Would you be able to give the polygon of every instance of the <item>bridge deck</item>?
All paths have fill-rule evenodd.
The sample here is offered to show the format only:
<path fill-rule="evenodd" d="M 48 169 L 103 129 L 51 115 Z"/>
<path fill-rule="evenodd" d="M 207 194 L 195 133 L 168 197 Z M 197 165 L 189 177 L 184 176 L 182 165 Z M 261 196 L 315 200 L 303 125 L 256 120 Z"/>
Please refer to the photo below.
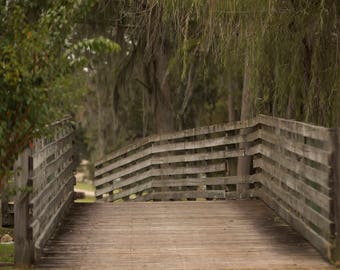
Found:
<path fill-rule="evenodd" d="M 103 203 L 87 204 L 76 204 L 64 224 L 59 230 L 54 238 L 49 241 L 44 251 L 44 256 L 37 267 L 54 267 L 82 269 L 129 269 L 133 270 L 138 269 L 162 270 L 171 269 L 311 269 L 333 269 L 320 256 L 314 248 L 280 219 L 263 202 L 256 200 L 247 201 L 161 202 L 125 203 L 107 204 Z"/>

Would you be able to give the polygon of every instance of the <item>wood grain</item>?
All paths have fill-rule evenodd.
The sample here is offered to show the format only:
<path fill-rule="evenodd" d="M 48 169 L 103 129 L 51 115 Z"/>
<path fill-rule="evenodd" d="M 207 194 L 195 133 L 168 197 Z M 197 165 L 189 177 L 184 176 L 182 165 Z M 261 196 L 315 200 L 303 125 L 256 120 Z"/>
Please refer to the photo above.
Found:
<path fill-rule="evenodd" d="M 119 203 L 111 204 L 96 203 L 92 204 L 75 204 L 63 226 L 59 228 L 55 237 L 48 242 L 37 268 L 108 269 L 130 270 L 135 269 L 153 270 L 158 269 L 168 270 L 181 269 L 214 269 L 333 269 L 330 265 L 322 259 L 316 250 L 269 209 L 263 202 L 257 200 L 247 201 L 170 202 Z"/>

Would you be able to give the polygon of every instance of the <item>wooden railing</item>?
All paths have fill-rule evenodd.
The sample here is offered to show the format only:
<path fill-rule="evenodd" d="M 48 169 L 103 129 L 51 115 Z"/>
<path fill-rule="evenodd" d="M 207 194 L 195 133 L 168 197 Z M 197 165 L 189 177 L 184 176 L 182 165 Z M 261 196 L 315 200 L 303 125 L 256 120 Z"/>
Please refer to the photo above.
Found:
<path fill-rule="evenodd" d="M 334 250 L 335 224 L 335 214 L 333 206 L 334 189 L 332 171 L 335 145 L 332 138 L 335 130 L 282 119 L 258 116 L 258 144 L 248 151 L 248 154 L 253 155 L 253 165 L 256 169 L 255 179 L 263 185 L 255 193 L 307 239 L 327 258 L 332 258 Z"/>
<path fill-rule="evenodd" d="M 74 128 L 71 123 L 69 117 L 50 126 L 52 136 L 34 141 L 30 148 L 25 151 L 20 157 L 16 165 L 18 173 L 16 179 L 16 183 L 18 190 L 15 202 L 15 261 L 18 266 L 22 265 L 26 265 L 38 260 L 41 254 L 41 250 L 51 235 L 70 205 L 73 201 L 73 187 L 75 183 L 74 172 L 75 168 L 74 155 Z"/>
<path fill-rule="evenodd" d="M 326 128 L 293 121 L 260 115 L 254 119 L 241 122 L 209 126 L 167 134 L 150 136 L 107 156 L 96 164 L 95 181 L 97 199 L 112 201 L 126 200 L 141 201 L 149 200 L 216 199 L 260 198 L 273 209 L 317 248 L 323 256 L 331 260 L 339 260 L 340 217 L 339 144 L 339 130 Z M 252 174 L 240 177 L 236 175 L 237 158 L 250 155 L 252 162 Z"/>
<path fill-rule="evenodd" d="M 253 182 L 251 177 L 238 177 L 231 175 L 229 170 L 232 160 L 245 155 L 245 149 L 240 149 L 238 145 L 245 141 L 245 137 L 240 135 L 240 129 L 249 128 L 256 125 L 255 120 L 241 123 L 217 125 L 183 131 L 170 134 L 152 136 L 126 147 L 97 163 L 95 175 L 96 197 L 112 201 L 120 199 L 129 200 L 169 200 L 202 198 L 213 199 L 238 198 L 251 196 L 251 191 L 248 187 L 245 192 L 240 192 L 236 189 L 237 184 L 248 184 Z"/>

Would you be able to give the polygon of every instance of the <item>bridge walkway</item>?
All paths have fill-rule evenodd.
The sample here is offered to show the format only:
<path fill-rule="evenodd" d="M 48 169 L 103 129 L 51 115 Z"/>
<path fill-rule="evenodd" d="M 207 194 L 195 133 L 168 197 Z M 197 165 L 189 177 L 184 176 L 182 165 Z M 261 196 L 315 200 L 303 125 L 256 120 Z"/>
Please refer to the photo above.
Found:
<path fill-rule="evenodd" d="M 42 268 L 105 269 L 129 270 L 146 269 L 154 270 L 187 269 L 329 269 L 333 269 L 305 239 L 297 233 L 260 200 L 238 200 L 220 201 L 193 201 L 149 202 L 74 204 L 64 223 L 47 243 L 40 261 L 35 267 Z"/>

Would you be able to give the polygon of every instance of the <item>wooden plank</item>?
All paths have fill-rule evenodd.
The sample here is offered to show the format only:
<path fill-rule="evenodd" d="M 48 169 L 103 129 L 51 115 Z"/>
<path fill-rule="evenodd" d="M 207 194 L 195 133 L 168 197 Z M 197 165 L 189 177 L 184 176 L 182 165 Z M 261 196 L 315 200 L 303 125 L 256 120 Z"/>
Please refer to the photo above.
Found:
<path fill-rule="evenodd" d="M 273 177 L 277 179 L 293 190 L 297 192 L 301 196 L 302 196 L 311 201 L 317 205 L 325 211 L 325 212 L 330 213 L 331 198 L 322 193 L 310 186 L 305 183 L 300 179 L 296 179 L 295 177 L 288 173 L 283 170 L 279 167 L 268 163 L 262 158 L 260 159 L 254 160 L 254 167 L 259 167 Z"/>
<path fill-rule="evenodd" d="M 40 154 L 44 152 L 48 149 L 52 147 L 57 146 L 59 149 L 58 145 L 64 143 L 65 141 L 69 141 L 70 139 L 74 138 L 74 130 L 73 130 L 71 131 L 70 131 L 61 137 L 57 140 L 53 140 L 51 143 L 47 144 L 40 148 L 36 149 L 34 149 L 33 157 L 35 158 Z M 37 163 L 36 166 L 39 166 L 39 163 Z M 41 140 L 43 140 L 42 138 Z"/>
<path fill-rule="evenodd" d="M 190 186 L 196 186 L 217 185 L 227 185 L 243 183 L 248 183 L 248 184 L 253 182 L 251 178 L 248 176 L 244 177 L 234 176 L 225 176 L 223 177 L 218 177 L 196 178 L 189 178 L 171 179 L 153 180 L 153 184 L 152 187 L 162 187 L 164 186 L 169 187 Z"/>
<path fill-rule="evenodd" d="M 311 181 L 320 185 L 326 190 L 330 193 L 330 169 L 328 172 L 322 171 L 307 165 L 307 164 L 303 163 L 303 160 L 294 160 L 278 152 L 272 148 L 263 144 L 258 144 L 247 151 L 248 155 L 260 154 L 278 163 L 279 165 L 284 167 L 297 174 L 302 176 Z"/>
<path fill-rule="evenodd" d="M 225 199 L 226 195 L 225 190 L 208 190 L 204 191 L 178 191 L 158 192 L 154 192 L 153 195 L 153 199 L 156 200 L 167 200 L 165 201 L 172 200 L 193 199 L 199 198 L 220 199 Z"/>
<path fill-rule="evenodd" d="M 22 267 L 26 268 L 30 266 L 33 262 L 33 243 L 29 235 L 29 222 L 30 218 L 29 209 L 29 195 L 27 191 L 29 172 L 28 160 L 29 158 L 30 150 L 26 149 L 19 157 L 14 166 L 16 173 L 15 178 L 16 186 L 18 190 L 15 197 L 14 212 L 14 227 L 15 247 L 14 262 L 16 267 Z"/>
<path fill-rule="evenodd" d="M 185 130 L 167 134 L 162 134 L 158 137 L 160 141 L 165 140 L 170 140 L 182 138 L 186 138 L 203 135 L 220 133 L 235 130 L 239 130 L 245 128 L 256 126 L 258 124 L 258 120 L 255 118 L 253 119 L 246 120 L 244 121 L 232 122 L 201 127 L 190 129 Z"/>
<path fill-rule="evenodd" d="M 143 192 L 144 190 L 149 189 L 153 187 L 153 183 L 154 182 L 150 181 L 149 182 L 137 185 L 137 186 L 130 188 L 126 190 L 121 191 L 121 192 L 110 195 L 108 201 L 114 201 L 122 198 L 127 197 L 131 195 L 139 192 Z M 98 196 L 98 194 L 96 191 L 96 196 Z M 100 192 L 99 195 L 101 195 Z"/>
<path fill-rule="evenodd" d="M 274 117 L 263 115 L 262 114 L 258 116 L 259 123 L 269 126 L 276 127 L 286 131 L 302 135 L 302 136 L 307 137 L 325 142 L 330 142 L 331 137 L 329 129 L 324 127 L 314 125 L 301 122 Z"/>
<path fill-rule="evenodd" d="M 228 138 L 224 137 L 208 139 L 193 141 L 187 141 L 176 143 L 167 144 L 159 145 L 158 147 L 154 147 L 153 153 L 158 153 L 174 151 L 183 150 L 191 150 L 203 148 L 208 148 L 213 147 L 222 146 L 230 144 L 237 144 L 243 142 L 244 140 L 245 139 L 240 136 L 236 135 L 235 136 L 229 137 Z"/>
<path fill-rule="evenodd" d="M 153 199 L 153 193 L 150 193 L 142 195 L 135 197 L 137 198 L 131 199 L 128 201 L 126 202 L 143 202 L 152 201 Z"/>
<path fill-rule="evenodd" d="M 73 176 L 68 179 L 68 180 L 59 190 L 59 191 L 46 205 L 43 209 L 39 212 L 37 217 L 33 217 L 39 221 L 39 226 L 41 230 L 46 230 L 46 226 L 49 226 L 51 218 L 49 217 L 54 216 L 54 215 L 58 210 L 61 207 L 59 206 L 64 204 L 64 199 L 65 199 L 64 195 L 69 193 L 70 192 L 74 193 L 73 192 L 74 177 Z M 34 234 L 33 238 L 37 238 L 36 234 L 35 236 Z M 33 220 L 32 224 L 35 221 Z M 41 233 L 40 231 L 39 234 Z"/>
<path fill-rule="evenodd" d="M 244 183 L 252 183 L 253 181 L 248 177 L 228 176 L 230 177 L 220 177 L 198 178 L 192 178 L 170 179 L 160 179 L 156 180 L 154 179 L 146 183 L 140 184 L 136 186 L 112 195 L 110 195 L 112 201 L 125 197 L 129 196 L 138 192 L 142 192 L 147 189 L 161 187 L 171 187 L 190 186 L 194 186 L 217 185 L 222 185 Z M 114 190 L 112 189 L 113 185 L 102 189 L 96 190 L 96 196 L 100 196 Z"/>
<path fill-rule="evenodd" d="M 151 173 L 140 173 L 146 175 L 146 177 L 164 175 L 195 174 L 213 172 L 219 172 L 225 170 L 225 166 L 224 162 L 222 163 L 213 164 L 207 165 L 199 166 L 179 167 L 155 169 L 150 169 Z M 94 184 L 96 187 L 115 180 L 125 175 L 125 173 L 119 173 L 113 174 L 108 176 L 104 178 L 94 180 Z M 132 177 L 122 180 L 120 180 L 115 183 L 114 184 L 117 189 L 125 185 L 131 184 L 135 182 L 140 180 L 145 179 L 145 177 L 133 176 Z"/>
<path fill-rule="evenodd" d="M 155 157 L 152 163 L 154 165 L 158 164 L 182 162 L 187 162 L 205 160 L 228 158 L 236 157 L 244 155 L 244 150 L 230 150 L 228 151 L 221 151 L 202 153 L 180 155 L 176 155 L 163 157 Z M 164 149 L 162 145 L 158 146 L 153 146 L 152 148 L 148 148 L 139 152 L 138 152 L 133 155 L 115 162 L 95 171 L 95 177 L 99 177 L 103 174 L 109 172 L 122 166 L 124 166 L 134 162 L 138 161 L 138 159 L 144 158 L 152 155 L 153 154 L 166 152 L 169 150 Z M 182 148 L 178 150 L 183 150 Z"/>
<path fill-rule="evenodd" d="M 264 185 L 268 189 L 274 194 L 285 204 L 298 213 L 302 217 L 312 223 L 322 231 L 324 237 L 328 237 L 325 239 L 330 239 L 331 235 L 331 229 L 334 223 L 316 211 L 304 202 L 304 199 L 300 198 L 297 198 L 284 189 L 279 185 L 272 180 L 268 175 L 262 173 L 256 175 L 256 179 Z"/>
<path fill-rule="evenodd" d="M 140 139 L 133 143 L 123 147 L 115 151 L 111 154 L 109 154 L 99 161 L 95 162 L 95 167 L 96 169 L 102 166 L 106 163 L 118 158 L 119 157 L 123 156 L 140 148 L 142 148 L 152 144 L 155 140 L 156 135 L 152 135 L 147 137 L 146 138 Z"/>
<path fill-rule="evenodd" d="M 64 171 L 67 170 L 69 174 L 72 173 L 75 168 L 75 164 L 72 158 L 74 156 L 73 155 L 72 151 L 65 154 L 68 155 L 63 157 L 63 161 L 60 165 L 60 167 L 55 167 L 55 172 L 51 171 L 50 170 L 49 175 L 44 173 L 32 179 L 33 185 L 33 191 L 31 195 L 31 200 L 35 197 L 39 197 L 43 190 L 47 191 L 48 189 L 45 187 L 51 187 L 50 183 L 55 183 L 59 178 L 64 177 L 65 177 L 66 172 Z"/>
<path fill-rule="evenodd" d="M 253 183 L 255 179 L 249 176 L 245 177 L 233 176 L 227 176 L 225 177 L 219 177 L 197 178 L 187 178 L 167 179 L 155 180 L 157 179 L 152 180 L 152 186 L 149 188 L 156 187 L 167 187 L 190 186 L 214 185 L 228 185 L 242 183 Z M 96 191 L 96 196 L 100 196 L 110 192 L 117 188 L 116 185 L 112 185 L 102 188 L 98 188 Z M 142 187 L 139 191 L 143 191 Z M 130 193 L 132 194 L 137 191 Z M 150 177 L 150 174 L 147 175 Z M 134 188 L 131 189 L 134 190 Z"/>
<path fill-rule="evenodd" d="M 264 188 L 262 188 L 256 192 L 257 196 L 259 197 L 280 216 L 298 232 L 306 238 L 325 258 L 329 260 L 331 253 L 331 244 L 325 239 L 312 230 L 300 219 L 293 213 L 281 204 L 274 198 L 266 192 Z"/>
<path fill-rule="evenodd" d="M 140 151 L 129 156 L 118 160 L 112 163 L 108 164 L 104 164 L 100 169 L 96 168 L 95 171 L 94 176 L 97 178 L 102 175 L 106 173 L 114 170 L 118 168 L 137 161 L 142 158 L 146 158 L 152 155 L 152 148 L 151 146 L 145 149 L 141 150 Z"/>
<path fill-rule="evenodd" d="M 332 140 L 334 152 L 332 161 L 333 177 L 333 206 L 335 226 L 335 230 L 334 235 L 335 235 L 334 248 L 332 256 L 332 260 L 334 261 L 336 265 L 340 266 L 340 128 L 333 130 L 332 135 Z M 339 119 L 339 125 L 340 123 L 340 117 Z"/>
<path fill-rule="evenodd" d="M 46 176 L 50 176 L 51 174 L 56 172 L 59 168 L 63 166 L 64 163 L 68 162 L 70 158 L 74 155 L 74 150 L 71 144 L 69 146 L 63 153 L 58 156 L 52 161 L 47 164 L 45 170 Z"/>
<path fill-rule="evenodd" d="M 46 225 L 44 229 L 40 234 L 35 243 L 35 261 L 38 262 L 42 256 L 43 254 L 42 248 L 46 245 L 46 243 L 54 232 L 56 230 L 57 226 L 61 220 L 67 213 L 69 209 L 73 202 L 73 190 L 68 192 L 68 194 L 64 201 L 63 201 L 58 209 L 49 220 L 48 224 Z"/>
<path fill-rule="evenodd" d="M 257 200 L 245 201 L 201 201 L 153 202 L 75 204 L 67 218 L 54 237 L 45 248 L 45 255 L 35 268 L 52 269 L 58 267 L 62 269 L 96 269 L 119 270 L 134 269 L 153 270 L 157 269 L 170 270 L 179 269 L 183 270 L 196 269 L 213 270 L 220 269 L 237 270 L 254 269 L 297 270 L 308 269 L 319 270 L 334 269 L 320 255 L 314 248 L 261 201 Z"/>
<path fill-rule="evenodd" d="M 269 132 L 262 129 L 259 132 L 261 139 L 270 143 L 276 145 L 293 153 L 300 156 L 322 164 L 329 168 L 331 158 L 331 152 L 326 151 L 309 145 L 303 144 L 284 138 L 284 137 L 272 134 Z"/>
<path fill-rule="evenodd" d="M 53 196 L 55 194 L 57 194 L 60 189 L 60 187 L 64 185 L 67 181 L 68 182 L 71 177 L 73 177 L 74 163 L 72 160 L 67 167 L 62 171 L 59 174 L 56 178 L 45 186 L 30 202 L 30 204 L 33 210 L 33 216 L 35 216 L 46 206 Z"/>
<path fill-rule="evenodd" d="M 162 141 L 171 140 L 190 137 L 203 135 L 216 133 L 229 131 L 234 130 L 238 130 L 244 128 L 256 126 L 258 122 L 257 118 L 253 119 L 247 120 L 246 121 L 214 125 L 185 130 L 171 133 L 168 134 L 154 135 L 148 137 L 140 140 L 108 155 L 101 160 L 96 162 L 95 167 L 98 167 L 111 160 L 135 150 L 148 144 Z"/>

